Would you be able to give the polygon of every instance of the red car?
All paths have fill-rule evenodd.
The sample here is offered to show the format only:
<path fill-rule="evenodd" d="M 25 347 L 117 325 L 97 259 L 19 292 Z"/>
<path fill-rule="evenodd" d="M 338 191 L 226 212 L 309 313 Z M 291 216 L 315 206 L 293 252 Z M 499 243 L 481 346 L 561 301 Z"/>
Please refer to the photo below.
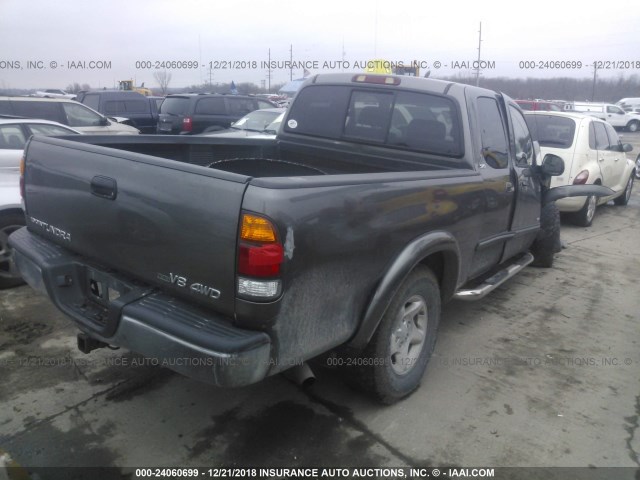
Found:
<path fill-rule="evenodd" d="M 521 100 L 514 100 L 520 106 L 522 110 L 529 111 L 563 111 L 562 106 L 556 103 L 547 101 Z"/>

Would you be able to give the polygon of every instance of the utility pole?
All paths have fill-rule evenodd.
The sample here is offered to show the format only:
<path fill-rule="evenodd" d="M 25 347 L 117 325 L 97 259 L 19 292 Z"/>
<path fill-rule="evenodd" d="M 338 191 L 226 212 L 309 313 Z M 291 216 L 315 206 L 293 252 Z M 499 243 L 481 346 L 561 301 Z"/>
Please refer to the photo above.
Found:
<path fill-rule="evenodd" d="M 344 42 L 344 38 L 343 36 L 342 43 L 342 62 L 341 64 L 342 68 L 343 73 L 344 71 L 344 66 L 346 55 Z"/>
<path fill-rule="evenodd" d="M 481 52 L 482 30 L 482 25 L 480 21 L 479 35 L 478 50 L 478 56 L 476 72 L 476 80 L 475 85 L 479 87 L 480 68 Z"/>
<path fill-rule="evenodd" d="M 271 93 L 271 62 L 270 49 L 269 47 L 268 54 L 268 70 L 267 74 L 268 84 L 268 93 Z"/>
<path fill-rule="evenodd" d="M 594 67 L 593 79 L 592 88 L 591 101 L 593 102 L 595 97 L 595 93 L 597 78 L 597 65 L 594 61 L 593 67 Z"/>
<path fill-rule="evenodd" d="M 293 66 L 292 68 L 293 62 L 293 56 L 292 43 L 290 46 L 290 66 L 291 64 L 290 71 L 290 81 L 292 81 L 293 73 Z"/>

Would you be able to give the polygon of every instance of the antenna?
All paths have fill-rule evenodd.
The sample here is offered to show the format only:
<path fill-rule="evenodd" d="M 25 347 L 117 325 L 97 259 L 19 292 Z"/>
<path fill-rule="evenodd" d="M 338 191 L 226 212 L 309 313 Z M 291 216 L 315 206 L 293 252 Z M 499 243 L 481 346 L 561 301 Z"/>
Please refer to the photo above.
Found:
<path fill-rule="evenodd" d="M 480 67 L 481 53 L 482 31 L 482 23 L 480 22 L 479 34 L 478 49 L 478 57 L 476 69 L 476 80 L 475 85 L 479 87 Z"/>

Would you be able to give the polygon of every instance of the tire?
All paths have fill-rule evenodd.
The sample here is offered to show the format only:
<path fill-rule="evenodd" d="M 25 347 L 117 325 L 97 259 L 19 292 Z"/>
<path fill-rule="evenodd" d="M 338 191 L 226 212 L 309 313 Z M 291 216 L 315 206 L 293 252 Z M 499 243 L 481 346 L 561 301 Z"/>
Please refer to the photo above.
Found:
<path fill-rule="evenodd" d="M 357 386 L 371 394 L 384 404 L 392 404 L 405 397 L 418 388 L 435 345 L 441 310 L 440 288 L 437 279 L 427 267 L 418 266 L 406 279 L 394 297 L 371 340 L 356 362 L 358 366 L 352 370 L 352 379 Z"/>
<path fill-rule="evenodd" d="M 638 131 L 639 126 L 640 126 L 638 121 L 631 121 L 627 126 L 627 130 L 630 132 L 634 132 Z"/>
<path fill-rule="evenodd" d="M 540 230 L 530 249 L 534 257 L 534 261 L 530 264 L 535 267 L 548 268 L 553 267 L 554 255 L 562 249 L 562 245 L 560 239 L 560 215 L 559 210 L 555 202 L 550 202 L 542 207 L 540 221 Z"/>
<path fill-rule="evenodd" d="M 635 177 L 636 179 L 640 179 L 640 154 L 639 154 L 636 159 L 635 166 Z"/>
<path fill-rule="evenodd" d="M 579 225 L 577 226 L 587 227 L 591 226 L 594 218 L 597 205 L 597 198 L 594 196 L 589 196 L 586 200 L 584 205 L 581 210 L 572 214 L 571 218 L 574 224 Z"/>
<path fill-rule="evenodd" d="M 618 206 L 623 206 L 627 205 L 630 199 L 634 181 L 634 176 L 630 175 L 629 179 L 625 188 L 624 193 L 620 196 L 614 199 L 614 204 Z"/>
<path fill-rule="evenodd" d="M 8 213 L 0 214 L 0 288 L 8 288 L 20 285 L 24 283 L 13 263 L 13 253 L 12 249 L 8 244 L 8 237 L 13 231 L 17 230 L 25 225 L 25 219 L 22 213 Z"/>

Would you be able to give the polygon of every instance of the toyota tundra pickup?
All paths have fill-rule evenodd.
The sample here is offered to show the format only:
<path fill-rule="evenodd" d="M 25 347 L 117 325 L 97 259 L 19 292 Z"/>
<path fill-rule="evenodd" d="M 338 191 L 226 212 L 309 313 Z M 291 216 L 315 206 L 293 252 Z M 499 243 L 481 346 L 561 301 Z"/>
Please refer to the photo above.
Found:
<path fill-rule="evenodd" d="M 532 262 L 549 267 L 559 246 L 559 222 L 553 200 L 563 196 L 611 194 L 610 190 L 594 185 L 548 189 L 550 176 L 562 173 L 562 159 L 551 154 L 541 159 L 518 105 L 504 95 L 476 87 L 431 79 L 369 74 L 327 74 L 309 78 L 294 99 L 276 139 L 218 139 L 211 137 L 33 137 L 24 153 L 22 188 L 27 225 L 10 236 L 18 270 L 32 287 L 44 293 L 79 327 L 78 345 L 84 353 L 110 344 L 156 358 L 175 371 L 222 387 L 247 385 L 333 350 L 358 356 L 356 380 L 380 400 L 390 404 L 417 389 L 435 344 L 442 301 L 479 299 Z"/>

